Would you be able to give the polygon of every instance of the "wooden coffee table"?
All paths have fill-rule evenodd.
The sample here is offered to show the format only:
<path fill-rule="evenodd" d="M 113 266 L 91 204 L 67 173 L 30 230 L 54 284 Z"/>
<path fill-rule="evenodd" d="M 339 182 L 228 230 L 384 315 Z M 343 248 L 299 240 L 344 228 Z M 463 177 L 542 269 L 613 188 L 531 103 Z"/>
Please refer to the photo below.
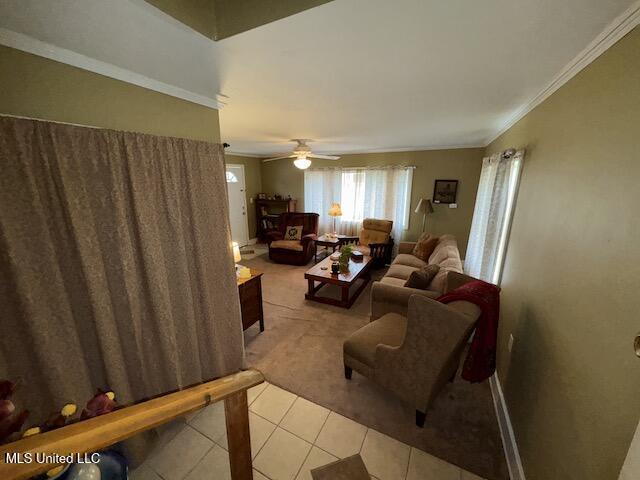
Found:
<path fill-rule="evenodd" d="M 350 260 L 348 273 L 331 274 L 331 268 L 332 260 L 328 257 L 323 260 L 312 267 L 305 273 L 305 277 L 308 281 L 308 291 L 305 295 L 306 299 L 322 303 L 329 304 L 346 308 L 350 308 L 359 295 L 369 282 L 370 278 L 369 272 L 372 260 L 372 258 L 365 255 L 361 262 Z M 317 295 L 318 291 L 327 284 L 338 285 L 341 289 L 341 299 L 339 300 L 333 298 Z M 350 296 L 350 288 L 360 279 L 360 284 L 356 290 Z M 323 271 L 323 267 L 328 268 Z M 315 282 L 319 282 L 318 286 Z"/>

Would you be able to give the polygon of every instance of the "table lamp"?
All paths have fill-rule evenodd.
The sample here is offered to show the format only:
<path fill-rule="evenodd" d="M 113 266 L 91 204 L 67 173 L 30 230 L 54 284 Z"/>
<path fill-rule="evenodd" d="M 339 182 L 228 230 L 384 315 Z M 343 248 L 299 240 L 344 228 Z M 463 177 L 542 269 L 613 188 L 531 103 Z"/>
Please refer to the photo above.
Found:
<path fill-rule="evenodd" d="M 232 246 L 235 265 L 237 270 L 239 266 L 238 264 L 241 260 L 242 259 L 238 243 L 236 242 L 232 242 Z"/>
<path fill-rule="evenodd" d="M 342 214 L 341 207 L 339 203 L 332 203 L 328 213 L 329 216 L 333 217 L 333 231 L 332 235 L 333 237 L 337 237 L 336 225 L 336 217 L 341 216 Z"/>
<path fill-rule="evenodd" d="M 426 220 L 427 215 L 433 213 L 434 211 L 431 201 L 429 199 L 421 198 L 420 199 L 415 210 L 415 213 L 423 213 L 422 232 L 425 232 Z"/>

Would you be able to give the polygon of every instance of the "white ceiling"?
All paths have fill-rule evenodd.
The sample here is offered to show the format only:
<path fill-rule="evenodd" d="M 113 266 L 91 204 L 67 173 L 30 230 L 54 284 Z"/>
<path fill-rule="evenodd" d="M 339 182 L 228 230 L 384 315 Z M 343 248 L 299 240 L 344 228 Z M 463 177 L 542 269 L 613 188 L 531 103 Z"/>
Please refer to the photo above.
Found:
<path fill-rule="evenodd" d="M 58 0 L 54 3 L 37 0 L 0 0 L 0 26 L 211 99 L 219 92 L 231 97 L 220 115 L 223 138 L 234 152 L 266 155 L 291 150 L 290 138 L 311 138 L 318 142 L 310 144 L 317 153 L 344 153 L 362 151 L 416 149 L 485 144 L 552 81 L 557 74 L 634 2 L 630 0 L 338 0 L 215 43 L 182 25 L 140 0 Z"/>

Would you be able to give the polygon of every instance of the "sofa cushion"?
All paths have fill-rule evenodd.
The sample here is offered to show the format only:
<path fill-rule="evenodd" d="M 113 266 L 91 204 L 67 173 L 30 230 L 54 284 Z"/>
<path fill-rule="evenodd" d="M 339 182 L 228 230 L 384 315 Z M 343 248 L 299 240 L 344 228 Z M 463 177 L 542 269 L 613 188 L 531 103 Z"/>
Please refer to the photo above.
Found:
<path fill-rule="evenodd" d="M 404 286 L 423 290 L 427 290 L 429 287 L 431 282 L 440 269 L 439 265 L 428 265 L 420 269 L 412 272 L 409 277 L 405 282 Z"/>
<path fill-rule="evenodd" d="M 343 344 L 344 354 L 349 356 L 371 367 L 375 365 L 375 354 L 377 346 L 381 344 L 397 347 L 401 345 L 404 339 L 407 325 L 407 318 L 394 313 L 389 313 L 366 325 L 355 332 Z"/>
<path fill-rule="evenodd" d="M 402 287 L 404 287 L 406 280 L 404 279 L 386 276 L 379 281 L 382 283 Z"/>
<path fill-rule="evenodd" d="M 411 254 L 403 254 L 401 253 L 396 256 L 391 265 L 404 265 L 409 266 L 415 268 L 421 268 L 427 265 L 427 262 L 420 259 Z"/>
<path fill-rule="evenodd" d="M 293 241 L 297 240 L 297 241 L 301 240 L 303 232 L 303 225 L 288 225 L 285 229 L 284 239 Z"/>
<path fill-rule="evenodd" d="M 430 256 L 427 261 L 427 262 L 431 264 L 436 263 L 440 263 L 441 260 L 449 256 L 453 255 L 459 257 L 457 243 L 454 237 L 450 235 L 444 235 L 440 237 L 440 238 L 438 243 Z"/>
<path fill-rule="evenodd" d="M 404 265 L 395 264 L 390 266 L 385 276 L 386 277 L 391 277 L 398 278 L 402 279 L 406 281 L 408 279 L 412 272 L 418 270 L 417 268 Z"/>
<path fill-rule="evenodd" d="M 360 233 L 359 240 L 360 245 L 381 244 L 379 243 L 385 244 L 389 242 L 389 233 L 379 231 L 375 230 L 362 229 Z"/>
<path fill-rule="evenodd" d="M 270 243 L 270 247 L 271 249 L 275 248 L 279 249 L 283 249 L 297 251 L 304 251 L 303 245 L 299 241 L 291 240 L 277 240 Z"/>
<path fill-rule="evenodd" d="M 413 255 L 422 260 L 427 261 L 431 255 L 438 244 L 439 239 L 428 234 L 422 234 L 422 235 L 417 242 L 413 250 Z"/>
<path fill-rule="evenodd" d="M 448 258 L 439 263 L 440 269 L 431 282 L 429 289 L 437 291 L 443 293 L 445 289 L 447 276 L 449 271 L 453 271 L 458 273 L 462 273 L 462 264 L 459 258 Z"/>
<path fill-rule="evenodd" d="M 380 219 L 366 218 L 363 222 L 362 228 L 368 230 L 375 230 L 383 232 L 390 234 L 393 226 L 393 221 Z"/>

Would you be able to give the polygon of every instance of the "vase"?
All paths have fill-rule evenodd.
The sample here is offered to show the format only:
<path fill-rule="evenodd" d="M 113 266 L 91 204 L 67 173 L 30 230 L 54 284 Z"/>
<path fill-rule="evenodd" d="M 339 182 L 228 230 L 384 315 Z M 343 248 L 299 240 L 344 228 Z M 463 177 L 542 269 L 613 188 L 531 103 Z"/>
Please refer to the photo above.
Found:
<path fill-rule="evenodd" d="M 341 273 L 345 273 L 349 272 L 349 263 L 348 258 L 346 261 L 342 261 L 342 259 L 339 263 L 340 267 L 340 271 Z"/>

